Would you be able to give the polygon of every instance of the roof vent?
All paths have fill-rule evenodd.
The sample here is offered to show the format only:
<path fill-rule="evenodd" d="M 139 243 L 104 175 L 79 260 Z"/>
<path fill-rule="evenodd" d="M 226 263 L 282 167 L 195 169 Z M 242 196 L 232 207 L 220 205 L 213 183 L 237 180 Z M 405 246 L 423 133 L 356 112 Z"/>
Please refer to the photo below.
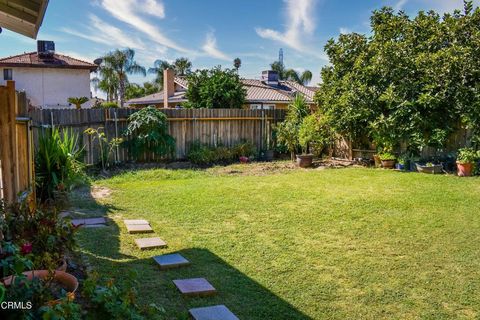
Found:
<path fill-rule="evenodd" d="M 267 71 L 263 71 L 262 74 L 262 81 L 264 81 L 267 85 L 278 86 L 279 84 L 279 75 L 277 71 L 269 70 Z"/>
<path fill-rule="evenodd" d="M 52 41 L 48 41 L 41 40 L 37 41 L 37 51 L 39 58 L 44 59 L 52 59 L 55 52 L 55 43 Z"/>

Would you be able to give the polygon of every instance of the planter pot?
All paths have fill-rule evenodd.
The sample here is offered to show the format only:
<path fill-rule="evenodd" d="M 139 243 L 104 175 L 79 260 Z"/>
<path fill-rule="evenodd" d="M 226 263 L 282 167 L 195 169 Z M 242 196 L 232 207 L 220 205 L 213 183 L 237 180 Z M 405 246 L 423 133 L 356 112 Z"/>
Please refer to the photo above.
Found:
<path fill-rule="evenodd" d="M 394 169 L 395 167 L 395 160 L 382 160 L 381 163 L 383 167 L 383 168 L 388 169 Z"/>
<path fill-rule="evenodd" d="M 307 168 L 311 166 L 313 162 L 313 155 L 311 154 L 305 154 L 307 155 L 301 154 L 303 155 L 297 155 L 296 157 L 297 161 L 297 165 L 302 168 Z"/>
<path fill-rule="evenodd" d="M 75 295 L 74 294 L 78 288 L 79 283 L 76 277 L 68 273 L 61 271 L 54 271 L 54 282 L 61 286 L 65 291 L 71 295 Z M 49 275 L 49 270 L 34 270 L 32 271 L 25 272 L 23 273 L 30 282 L 33 278 L 46 279 Z M 14 276 L 10 276 L 2 279 L 1 282 L 8 288 L 14 281 Z M 48 303 L 54 303 L 60 300 L 55 300 Z"/>
<path fill-rule="evenodd" d="M 274 159 L 274 150 L 266 150 L 264 153 L 264 160 L 267 161 L 273 161 Z"/>
<path fill-rule="evenodd" d="M 431 174 L 439 174 L 443 173 L 443 167 L 440 163 L 440 165 L 426 166 L 416 163 L 416 167 L 418 172 L 422 173 Z"/>
<path fill-rule="evenodd" d="M 396 169 L 399 170 L 403 170 L 401 171 L 405 170 L 405 165 L 403 164 L 397 163 L 396 165 Z"/>
<path fill-rule="evenodd" d="M 245 164 L 249 162 L 249 158 L 244 156 L 243 156 L 239 158 L 240 162 Z"/>
<path fill-rule="evenodd" d="M 456 162 L 458 171 L 458 176 L 463 177 L 468 177 L 472 176 L 474 165 L 473 163 L 464 163 Z"/>
<path fill-rule="evenodd" d="M 375 167 L 381 167 L 381 161 L 379 156 L 377 155 L 373 155 L 374 160 L 375 164 Z"/>

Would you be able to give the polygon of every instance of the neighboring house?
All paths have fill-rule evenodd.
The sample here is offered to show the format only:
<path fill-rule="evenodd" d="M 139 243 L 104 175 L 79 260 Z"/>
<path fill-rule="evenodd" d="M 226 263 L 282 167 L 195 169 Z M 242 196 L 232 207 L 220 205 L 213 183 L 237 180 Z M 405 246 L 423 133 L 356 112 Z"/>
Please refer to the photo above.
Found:
<path fill-rule="evenodd" d="M 282 81 L 278 80 L 278 74 L 273 71 L 264 71 L 262 74 L 262 80 L 246 79 L 241 80 L 247 92 L 244 108 L 249 109 L 285 109 L 292 100 L 296 94 L 302 94 L 309 104 L 314 104 L 313 98 L 315 93 L 318 88 L 304 86 L 292 81 Z M 185 78 L 175 76 L 173 70 L 166 70 L 164 74 L 164 89 L 158 93 L 143 97 L 129 100 L 127 103 L 130 107 L 143 107 L 153 105 L 159 108 L 173 108 L 180 107 L 182 103 L 187 101 L 185 94 L 188 87 L 188 83 Z"/>
<path fill-rule="evenodd" d="M 69 107 L 68 98 L 73 97 L 86 97 L 91 98 L 90 73 L 97 69 L 97 65 L 71 57 L 55 53 L 53 42 L 39 41 L 37 52 L 31 52 L 5 58 L 0 58 L 0 85 L 5 85 L 6 81 L 14 79 L 17 91 L 25 91 L 28 99 L 31 106 L 45 108 L 62 108 Z"/>

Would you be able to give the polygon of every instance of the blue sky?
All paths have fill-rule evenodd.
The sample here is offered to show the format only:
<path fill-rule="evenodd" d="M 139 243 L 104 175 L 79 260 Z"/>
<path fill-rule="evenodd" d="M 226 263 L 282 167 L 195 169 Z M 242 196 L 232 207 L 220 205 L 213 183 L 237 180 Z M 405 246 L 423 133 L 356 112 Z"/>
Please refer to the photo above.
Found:
<path fill-rule="evenodd" d="M 267 69 L 270 63 L 277 59 L 279 49 L 283 47 L 286 67 L 299 70 L 310 69 L 314 75 L 314 83 L 319 81 L 321 67 L 328 63 L 322 49 L 329 38 L 336 37 L 342 32 L 369 33 L 369 17 L 372 10 L 388 5 L 413 15 L 419 10 L 435 9 L 440 12 L 448 12 L 462 7 L 462 0 L 269 0 L 83 0 L 51 0 L 38 39 L 56 41 L 56 51 L 90 61 L 115 48 L 131 47 L 136 50 L 138 62 L 148 68 L 157 59 L 171 60 L 183 56 L 190 58 L 195 69 L 220 65 L 231 68 L 234 57 L 242 58 L 241 75 L 248 78 L 258 78 L 262 70 Z M 12 55 L 35 50 L 35 41 L 5 30 L 0 36 L 0 57 Z M 130 79 L 136 83 L 152 79 L 135 76 Z"/>

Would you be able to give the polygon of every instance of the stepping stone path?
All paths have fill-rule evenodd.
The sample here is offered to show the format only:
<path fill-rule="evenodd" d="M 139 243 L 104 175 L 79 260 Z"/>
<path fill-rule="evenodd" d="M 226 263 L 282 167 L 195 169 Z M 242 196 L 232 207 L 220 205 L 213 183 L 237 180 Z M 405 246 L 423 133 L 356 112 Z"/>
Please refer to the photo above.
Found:
<path fill-rule="evenodd" d="M 167 243 L 163 240 L 157 237 L 153 237 L 155 238 L 149 238 L 135 239 L 135 242 L 137 245 L 141 250 L 157 248 L 163 248 L 167 246 Z"/>
<path fill-rule="evenodd" d="M 222 305 L 215 306 L 207 307 L 191 309 L 188 311 L 194 320 L 239 320 L 239 318 L 234 315 L 226 306 Z"/>
<path fill-rule="evenodd" d="M 107 222 L 105 218 L 101 217 L 97 218 L 77 219 L 75 219 L 71 220 L 72 224 L 77 227 L 79 226 L 94 227 L 105 227 Z"/>
<path fill-rule="evenodd" d="M 205 296 L 212 295 L 216 294 L 216 290 L 206 279 L 202 278 L 196 278 L 192 279 L 172 280 L 182 294 L 188 296 Z"/>
<path fill-rule="evenodd" d="M 127 230 L 130 234 L 139 233 L 149 233 L 153 232 L 153 230 L 149 224 L 149 222 L 145 220 L 124 220 Z"/>
<path fill-rule="evenodd" d="M 180 292 L 185 296 L 209 296 L 217 293 L 216 289 L 204 278 L 195 278 L 191 279 L 187 279 L 173 280 L 173 282 Z M 194 320 L 239 320 L 226 306 L 222 305 L 208 307 L 191 309 L 190 308 L 189 313 Z M 190 265 L 190 262 L 180 254 L 167 254 L 153 257 L 154 261 L 159 265 L 160 269 L 170 269 Z M 137 219 L 139 220 L 124 220 L 127 229 L 130 234 L 139 233 L 145 233 L 154 232 L 147 220 Z M 156 248 L 162 248 L 167 246 L 166 242 L 156 236 L 152 238 L 145 238 L 135 239 L 135 242 L 141 250 Z"/>
<path fill-rule="evenodd" d="M 160 267 L 160 269 L 170 269 L 185 266 L 190 265 L 190 261 L 189 261 L 179 254 L 167 254 L 165 255 L 157 256 L 153 258 Z"/>

